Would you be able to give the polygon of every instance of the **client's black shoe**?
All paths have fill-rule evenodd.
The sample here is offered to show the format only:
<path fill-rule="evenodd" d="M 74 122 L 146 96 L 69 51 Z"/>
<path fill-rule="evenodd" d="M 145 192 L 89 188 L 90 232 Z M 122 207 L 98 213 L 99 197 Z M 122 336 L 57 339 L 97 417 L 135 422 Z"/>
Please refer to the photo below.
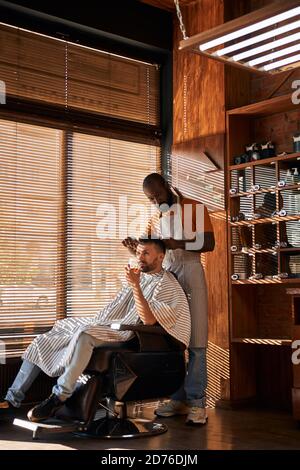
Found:
<path fill-rule="evenodd" d="M 30 410 L 27 415 L 28 419 L 33 422 L 39 422 L 47 419 L 54 416 L 56 411 L 63 406 L 64 402 L 59 399 L 55 394 L 51 394 L 48 398 Z"/>

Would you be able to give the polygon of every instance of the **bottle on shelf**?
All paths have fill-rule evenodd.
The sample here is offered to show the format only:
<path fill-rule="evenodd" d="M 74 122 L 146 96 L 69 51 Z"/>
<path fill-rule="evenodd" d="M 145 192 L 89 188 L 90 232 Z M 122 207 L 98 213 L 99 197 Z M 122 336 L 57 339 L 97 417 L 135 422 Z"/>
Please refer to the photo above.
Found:
<path fill-rule="evenodd" d="M 243 213 L 240 213 L 236 216 L 232 216 L 231 218 L 231 222 L 237 222 L 245 220 L 245 215 Z"/>
<path fill-rule="evenodd" d="M 261 143 L 261 158 L 270 158 L 275 156 L 276 155 L 275 146 L 271 141 L 269 141 Z"/>
<path fill-rule="evenodd" d="M 298 184 L 300 181 L 300 177 L 298 169 L 298 167 L 293 168 L 291 169 L 295 171 L 293 172 L 292 176 L 293 184 Z"/>
<path fill-rule="evenodd" d="M 282 273 L 278 273 L 277 275 L 273 275 L 273 279 L 276 280 L 287 279 L 289 277 L 288 273 L 284 272 L 280 272 Z"/>
<path fill-rule="evenodd" d="M 296 153 L 300 152 L 300 133 L 296 133 L 293 137 L 293 151 Z"/>
<path fill-rule="evenodd" d="M 243 173 L 238 176 L 238 184 L 239 192 L 245 192 L 246 190 L 246 183 L 245 174 L 246 173 L 242 172 Z"/>
<path fill-rule="evenodd" d="M 286 185 L 292 185 L 293 183 L 292 173 L 290 169 L 288 169 L 286 173 L 286 177 L 285 182 L 286 180 Z"/>
<path fill-rule="evenodd" d="M 280 217 L 284 217 L 287 216 L 287 211 L 285 209 L 281 209 L 278 213 L 278 214 Z"/>
<path fill-rule="evenodd" d="M 289 276 L 287 272 L 282 272 L 278 274 L 278 277 L 281 279 L 287 279 Z"/>
<path fill-rule="evenodd" d="M 262 214 L 257 213 L 253 213 L 252 218 L 252 219 L 257 220 L 255 219 L 259 219 L 263 217 Z"/>
<path fill-rule="evenodd" d="M 272 249 L 277 250 L 275 249 L 282 248 L 286 248 L 287 246 L 287 242 L 282 242 L 278 240 L 277 239 L 272 247 Z"/>
<path fill-rule="evenodd" d="M 263 274 L 261 273 L 256 273 L 249 277 L 249 280 L 259 280 L 263 279 Z"/>
<path fill-rule="evenodd" d="M 260 190 L 261 188 L 262 187 L 258 184 L 254 184 L 253 186 L 252 184 L 251 191 L 251 192 L 255 192 Z"/>

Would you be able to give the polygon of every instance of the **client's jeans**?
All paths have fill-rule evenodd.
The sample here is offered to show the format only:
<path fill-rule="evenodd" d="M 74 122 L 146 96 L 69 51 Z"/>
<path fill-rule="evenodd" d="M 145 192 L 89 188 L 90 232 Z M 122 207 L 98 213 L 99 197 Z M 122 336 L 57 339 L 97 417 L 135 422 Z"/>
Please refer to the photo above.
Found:
<path fill-rule="evenodd" d="M 174 400 L 183 401 L 187 402 L 189 406 L 195 406 L 203 408 L 206 406 L 207 369 L 206 358 L 206 348 L 189 348 L 189 360 L 187 372 L 184 383 L 180 389 L 170 397 Z"/>
<path fill-rule="evenodd" d="M 94 348 L 103 345 L 103 341 L 95 338 L 86 333 L 81 333 L 74 351 L 70 364 L 66 367 L 64 372 L 58 379 L 52 390 L 53 393 L 55 394 L 63 401 L 71 396 L 75 389 L 77 380 L 86 367 L 91 357 Z M 41 370 L 38 366 L 26 360 L 25 359 L 13 383 L 9 389 L 5 398 L 8 401 L 15 407 L 19 407 L 22 401 L 25 398 L 25 394 L 39 374 Z"/>

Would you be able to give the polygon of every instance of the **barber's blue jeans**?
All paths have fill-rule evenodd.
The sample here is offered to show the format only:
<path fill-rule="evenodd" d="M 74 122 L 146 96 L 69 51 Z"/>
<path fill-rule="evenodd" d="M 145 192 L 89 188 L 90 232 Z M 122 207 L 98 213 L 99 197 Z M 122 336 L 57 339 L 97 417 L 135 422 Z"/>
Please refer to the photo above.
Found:
<path fill-rule="evenodd" d="M 204 408 L 206 405 L 207 372 L 206 355 L 206 348 L 189 348 L 189 359 L 186 377 L 184 382 L 181 388 L 171 396 L 171 399 L 185 402 L 189 405 Z"/>
<path fill-rule="evenodd" d="M 81 333 L 79 338 L 70 363 L 65 369 L 64 373 L 59 378 L 51 391 L 55 394 L 63 401 L 71 396 L 75 389 L 77 380 L 88 364 L 94 348 L 101 346 L 104 342 L 101 340 L 95 338 L 86 333 Z M 9 401 L 14 407 L 19 407 L 22 401 L 25 397 L 25 394 L 32 384 L 40 372 L 41 370 L 38 366 L 28 361 L 24 360 L 22 365 L 11 387 L 9 388 L 5 399 Z"/>

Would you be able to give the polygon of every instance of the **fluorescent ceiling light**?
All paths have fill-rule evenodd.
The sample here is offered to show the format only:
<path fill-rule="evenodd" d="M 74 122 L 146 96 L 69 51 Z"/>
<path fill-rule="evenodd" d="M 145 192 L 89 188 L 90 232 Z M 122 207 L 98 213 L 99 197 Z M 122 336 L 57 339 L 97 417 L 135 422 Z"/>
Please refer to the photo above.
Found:
<path fill-rule="evenodd" d="M 261 70 L 266 71 L 272 70 L 278 67 L 281 67 L 285 65 L 292 64 L 292 63 L 300 61 L 300 54 L 287 58 L 280 61 L 274 62 L 270 64 L 264 66 Z"/>
<path fill-rule="evenodd" d="M 300 32 L 275 41 L 272 41 L 268 43 L 258 47 L 254 48 L 233 56 L 233 60 L 235 61 L 239 61 L 252 56 L 257 55 L 264 52 L 289 43 L 294 42 L 300 39 Z"/>
<path fill-rule="evenodd" d="M 199 46 L 200 50 L 204 51 L 238 38 L 243 36 L 257 31 L 266 27 L 270 26 L 298 15 L 300 12 L 300 7 L 297 7 L 290 10 L 284 12 L 262 21 L 256 23 L 220 37 L 203 44 Z"/>
<path fill-rule="evenodd" d="M 291 53 L 295 52 L 300 51 L 300 43 L 297 44 L 289 47 L 266 55 L 253 60 L 249 61 L 248 65 L 251 66 L 255 66 L 262 63 L 272 60 L 276 58 L 282 57 Z"/>
<path fill-rule="evenodd" d="M 235 51 L 242 49 L 246 47 L 276 36 L 300 27 L 300 20 L 294 22 L 259 35 L 235 44 L 222 49 L 218 50 L 215 54 L 219 56 L 227 55 Z"/>

